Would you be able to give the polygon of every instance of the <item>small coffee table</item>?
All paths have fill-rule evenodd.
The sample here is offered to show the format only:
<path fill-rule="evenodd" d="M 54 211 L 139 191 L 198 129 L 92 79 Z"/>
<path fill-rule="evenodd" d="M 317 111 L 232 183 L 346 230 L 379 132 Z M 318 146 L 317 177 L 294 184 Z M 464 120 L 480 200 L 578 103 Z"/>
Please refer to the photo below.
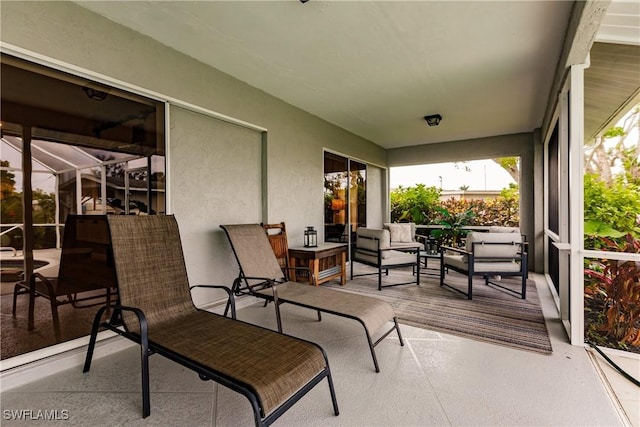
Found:
<path fill-rule="evenodd" d="M 293 270 L 296 266 L 308 267 L 312 274 L 312 279 L 295 270 L 291 277 L 292 281 L 308 281 L 313 285 L 317 286 L 322 283 L 326 282 L 335 278 L 340 278 L 340 285 L 346 285 L 346 254 L 348 245 L 344 243 L 326 243 L 319 243 L 317 247 L 297 247 L 289 249 L 290 264 Z"/>
<path fill-rule="evenodd" d="M 439 266 L 436 268 L 432 267 L 428 267 L 428 260 L 431 259 L 440 260 L 440 253 L 435 251 L 435 253 L 424 251 L 420 251 L 420 258 L 423 264 L 421 265 L 420 270 L 421 274 L 436 275 L 440 276 L 440 271 Z"/>

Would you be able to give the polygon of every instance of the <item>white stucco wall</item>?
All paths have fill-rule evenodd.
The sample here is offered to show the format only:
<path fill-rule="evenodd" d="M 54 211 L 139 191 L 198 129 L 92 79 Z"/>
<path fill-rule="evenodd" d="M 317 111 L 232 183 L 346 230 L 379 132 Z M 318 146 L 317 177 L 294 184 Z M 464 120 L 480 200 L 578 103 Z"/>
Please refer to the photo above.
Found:
<path fill-rule="evenodd" d="M 70 2 L 1 2 L 0 7 L 1 41 L 53 61 L 58 61 L 214 111 L 268 129 L 265 178 L 255 181 L 262 171 L 251 170 L 257 165 L 254 151 L 250 151 L 251 159 L 245 164 L 246 151 L 229 145 L 218 146 L 208 134 L 220 130 L 213 119 L 198 118 L 194 114 L 171 108 L 177 119 L 172 118 L 169 144 L 169 212 L 174 212 L 181 227 L 189 275 L 193 282 L 227 282 L 238 272 L 225 241 L 220 239 L 219 224 L 233 222 L 285 221 L 291 242 L 302 241 L 303 226 L 313 225 L 319 230 L 323 230 L 323 147 L 378 165 L 386 165 L 386 152 L 382 148 L 286 103 L 221 72 Z M 266 218 L 257 215 L 262 202 L 254 186 L 242 186 L 250 182 L 267 188 Z"/>

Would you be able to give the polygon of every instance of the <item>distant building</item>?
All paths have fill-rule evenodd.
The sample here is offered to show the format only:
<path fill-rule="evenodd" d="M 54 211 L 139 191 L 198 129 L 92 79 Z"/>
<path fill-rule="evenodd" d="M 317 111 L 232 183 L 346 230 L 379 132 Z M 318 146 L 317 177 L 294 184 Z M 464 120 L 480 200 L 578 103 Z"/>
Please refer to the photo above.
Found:
<path fill-rule="evenodd" d="M 483 200 L 492 198 L 496 198 L 501 195 L 501 190 L 458 190 L 444 191 L 444 189 L 441 193 L 440 198 L 441 201 L 445 201 L 452 198 L 458 200 L 462 199 L 477 200 Z"/>

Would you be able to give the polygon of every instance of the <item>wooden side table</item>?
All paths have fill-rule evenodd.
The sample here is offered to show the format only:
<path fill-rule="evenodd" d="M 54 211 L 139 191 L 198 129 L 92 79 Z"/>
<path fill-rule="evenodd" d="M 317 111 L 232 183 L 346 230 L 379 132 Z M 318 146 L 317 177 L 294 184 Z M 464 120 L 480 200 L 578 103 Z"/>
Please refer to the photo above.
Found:
<path fill-rule="evenodd" d="M 308 267 L 312 273 L 314 280 L 310 280 L 308 276 L 305 276 L 294 270 L 294 273 L 291 278 L 294 281 L 307 281 L 316 286 L 320 284 L 336 278 L 340 278 L 340 285 L 346 285 L 346 260 L 347 244 L 341 243 L 319 243 L 317 247 L 298 247 L 289 249 L 290 264 L 292 268 L 299 267 Z"/>

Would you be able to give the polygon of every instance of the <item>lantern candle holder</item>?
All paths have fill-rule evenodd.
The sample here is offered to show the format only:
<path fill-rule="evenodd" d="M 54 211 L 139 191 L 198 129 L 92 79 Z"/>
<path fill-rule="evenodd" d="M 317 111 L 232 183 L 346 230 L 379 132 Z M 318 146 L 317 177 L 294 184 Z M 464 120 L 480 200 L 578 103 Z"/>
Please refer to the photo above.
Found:
<path fill-rule="evenodd" d="M 313 226 L 307 226 L 304 232 L 304 247 L 317 247 L 317 232 L 314 228 Z"/>
<path fill-rule="evenodd" d="M 427 253 L 433 255 L 438 253 L 439 251 L 438 244 L 437 240 L 431 237 L 428 237 L 427 240 L 426 245 Z"/>

